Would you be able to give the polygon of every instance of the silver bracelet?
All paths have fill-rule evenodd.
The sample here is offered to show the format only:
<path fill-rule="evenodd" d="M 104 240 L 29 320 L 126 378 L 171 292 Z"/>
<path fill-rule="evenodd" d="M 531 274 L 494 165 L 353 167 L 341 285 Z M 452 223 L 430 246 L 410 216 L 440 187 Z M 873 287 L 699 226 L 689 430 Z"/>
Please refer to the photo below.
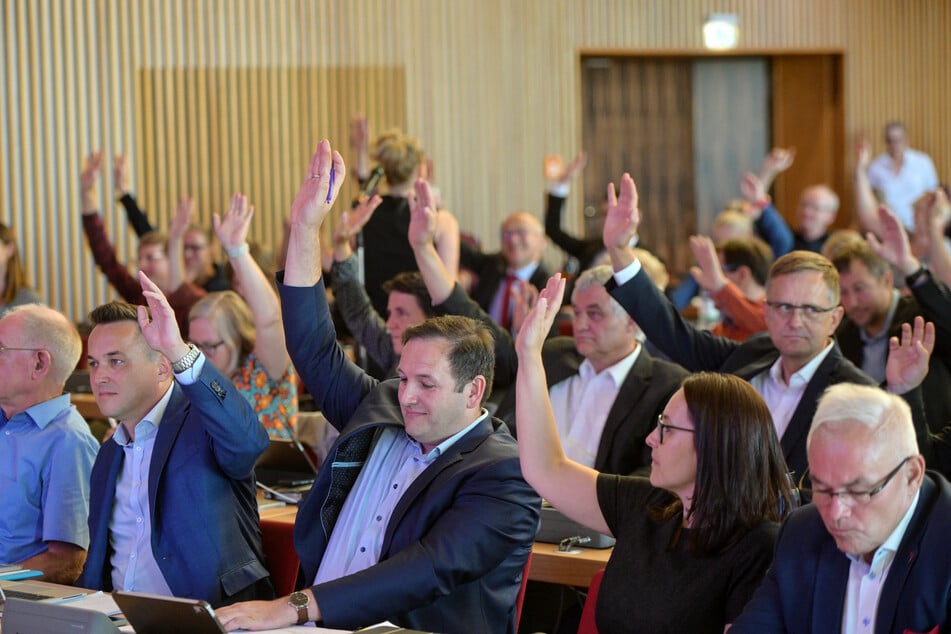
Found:
<path fill-rule="evenodd" d="M 249 253 L 250 249 L 248 242 L 237 247 L 230 249 L 226 249 L 226 253 L 229 259 L 233 259 L 245 254 Z"/>

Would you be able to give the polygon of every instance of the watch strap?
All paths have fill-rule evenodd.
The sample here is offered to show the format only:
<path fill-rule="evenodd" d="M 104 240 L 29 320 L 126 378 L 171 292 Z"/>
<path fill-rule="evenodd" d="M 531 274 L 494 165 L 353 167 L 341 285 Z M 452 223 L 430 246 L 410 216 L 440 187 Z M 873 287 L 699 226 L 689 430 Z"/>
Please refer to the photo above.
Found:
<path fill-rule="evenodd" d="M 177 361 L 172 363 L 172 369 L 174 373 L 178 374 L 187 370 L 193 366 L 199 357 L 200 352 L 194 344 L 189 344 L 189 350 L 182 358 Z"/>

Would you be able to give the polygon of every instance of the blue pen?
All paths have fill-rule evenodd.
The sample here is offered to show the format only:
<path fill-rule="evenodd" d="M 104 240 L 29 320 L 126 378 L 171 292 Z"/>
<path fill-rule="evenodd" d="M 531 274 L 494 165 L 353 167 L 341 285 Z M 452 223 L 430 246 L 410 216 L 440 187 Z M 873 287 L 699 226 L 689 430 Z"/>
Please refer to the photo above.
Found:
<path fill-rule="evenodd" d="M 332 191 L 334 184 L 335 172 L 333 166 L 331 166 L 328 191 L 326 202 L 330 205 L 332 198 Z"/>

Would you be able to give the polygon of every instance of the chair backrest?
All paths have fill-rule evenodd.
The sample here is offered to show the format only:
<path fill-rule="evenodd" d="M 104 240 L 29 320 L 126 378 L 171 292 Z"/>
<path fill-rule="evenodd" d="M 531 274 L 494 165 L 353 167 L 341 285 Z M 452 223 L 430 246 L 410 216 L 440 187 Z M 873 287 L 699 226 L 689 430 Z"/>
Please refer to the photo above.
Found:
<path fill-rule="evenodd" d="M 271 579 L 277 596 L 285 596 L 295 590 L 300 564 L 294 545 L 294 524 L 275 520 L 261 519 L 262 543 Z"/>
<path fill-rule="evenodd" d="M 516 606 L 517 610 L 516 629 L 517 630 L 520 622 L 520 618 L 527 587 L 533 555 L 530 551 L 523 570 L 523 574 L 520 588 L 518 593 Z"/>
<path fill-rule="evenodd" d="M 596 601 L 604 571 L 603 569 L 595 574 L 592 578 L 589 586 L 577 632 L 577 634 L 598 634 L 595 616 Z"/>

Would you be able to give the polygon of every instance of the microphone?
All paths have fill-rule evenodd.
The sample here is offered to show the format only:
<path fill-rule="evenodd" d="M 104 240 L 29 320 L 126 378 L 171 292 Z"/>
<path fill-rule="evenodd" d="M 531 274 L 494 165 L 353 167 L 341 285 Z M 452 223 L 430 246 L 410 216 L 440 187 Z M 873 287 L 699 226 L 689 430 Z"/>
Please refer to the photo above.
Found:
<path fill-rule="evenodd" d="M 372 195 L 378 186 L 384 174 L 384 170 L 382 166 L 378 165 L 371 173 L 363 187 L 360 190 L 356 198 L 352 202 L 352 208 L 356 208 L 359 204 L 359 199 L 363 197 Z"/>

